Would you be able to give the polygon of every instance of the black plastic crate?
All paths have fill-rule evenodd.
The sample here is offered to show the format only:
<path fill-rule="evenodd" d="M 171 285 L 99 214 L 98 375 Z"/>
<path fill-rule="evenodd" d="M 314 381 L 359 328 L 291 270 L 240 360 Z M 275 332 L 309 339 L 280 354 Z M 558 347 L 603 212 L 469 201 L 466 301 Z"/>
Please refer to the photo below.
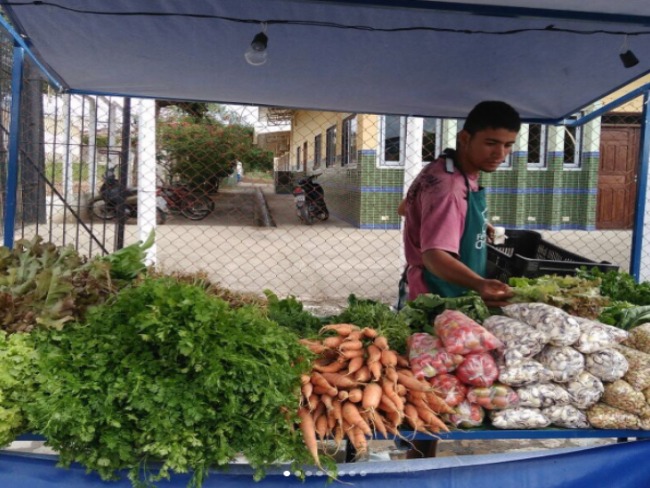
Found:
<path fill-rule="evenodd" d="M 541 234 L 535 231 L 517 230 L 507 229 L 506 234 L 507 238 L 505 244 L 496 246 L 488 243 L 488 252 L 487 273 L 488 277 L 495 278 L 505 282 L 511 277 L 535 277 L 552 274 L 561 275 L 575 275 L 581 266 L 589 268 L 596 267 L 602 271 L 619 270 L 618 266 L 606 261 L 597 262 L 563 249 L 542 239 Z"/>

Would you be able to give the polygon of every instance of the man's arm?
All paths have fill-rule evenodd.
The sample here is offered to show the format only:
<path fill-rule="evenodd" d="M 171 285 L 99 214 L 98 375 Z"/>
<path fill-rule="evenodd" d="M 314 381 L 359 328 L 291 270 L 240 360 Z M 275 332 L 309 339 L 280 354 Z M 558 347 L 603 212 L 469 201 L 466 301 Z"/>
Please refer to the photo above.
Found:
<path fill-rule="evenodd" d="M 432 273 L 438 277 L 450 283 L 458 285 L 476 291 L 487 304 L 491 306 L 502 306 L 507 305 L 507 299 L 513 296 L 513 292 L 509 286 L 497 280 L 485 279 L 473 271 L 459 260 L 449 253 L 442 250 L 434 249 L 423 252 L 423 262 L 426 268 Z"/>

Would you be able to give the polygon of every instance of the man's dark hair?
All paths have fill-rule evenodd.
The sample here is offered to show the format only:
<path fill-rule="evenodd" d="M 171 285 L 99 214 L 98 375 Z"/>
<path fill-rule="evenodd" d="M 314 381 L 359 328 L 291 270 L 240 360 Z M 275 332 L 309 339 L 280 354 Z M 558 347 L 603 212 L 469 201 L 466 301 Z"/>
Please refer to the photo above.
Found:
<path fill-rule="evenodd" d="M 476 105 L 469 113 L 462 128 L 472 135 L 479 131 L 484 130 L 489 128 L 494 129 L 504 129 L 514 132 L 518 132 L 521 126 L 521 122 L 519 114 L 513 107 L 506 103 L 501 101 L 483 101 Z"/>

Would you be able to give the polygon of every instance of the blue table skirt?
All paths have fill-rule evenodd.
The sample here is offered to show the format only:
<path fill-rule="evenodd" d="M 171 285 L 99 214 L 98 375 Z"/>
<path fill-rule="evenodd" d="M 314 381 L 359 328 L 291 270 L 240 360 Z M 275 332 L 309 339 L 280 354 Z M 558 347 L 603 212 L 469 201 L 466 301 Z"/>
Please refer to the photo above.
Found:
<path fill-rule="evenodd" d="M 338 465 L 339 480 L 360 488 L 435 487 L 454 488 L 460 487 L 535 488 L 595 488 L 602 487 L 633 488 L 650 487 L 650 443 L 646 439 L 591 447 L 549 449 L 531 452 L 462 456 L 379 462 L 361 462 Z M 70 469 L 56 468 L 57 456 L 29 454 L 1 451 L 0 456 L 0 488 L 130 488 L 131 484 L 126 478 L 116 482 L 102 482 L 95 474 L 86 474 L 83 466 L 73 465 Z M 244 464 L 232 464 L 227 471 L 212 472 L 204 484 L 204 488 L 256 487 L 261 488 L 336 486 L 327 484 L 327 477 L 315 468 L 308 469 L 306 481 L 300 480 L 285 467 L 270 469 L 262 481 L 254 482 L 250 467 Z M 551 429 L 537 431 L 471 431 L 475 434 L 482 432 L 481 437 L 474 435 L 472 439 L 553 438 L 599 437 L 616 438 L 646 438 L 650 433 L 643 431 L 574 431 Z M 160 482 L 157 486 L 168 488 L 184 488 L 190 476 L 180 474 L 165 482 Z M 455 432 L 452 438 L 468 439 L 470 434 Z"/>

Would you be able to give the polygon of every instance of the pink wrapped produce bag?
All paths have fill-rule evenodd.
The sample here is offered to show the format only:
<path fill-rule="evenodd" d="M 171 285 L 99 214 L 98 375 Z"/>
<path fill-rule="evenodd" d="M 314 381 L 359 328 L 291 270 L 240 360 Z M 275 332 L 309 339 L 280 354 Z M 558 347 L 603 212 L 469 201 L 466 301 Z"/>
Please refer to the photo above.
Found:
<path fill-rule="evenodd" d="M 455 407 L 465 400 L 467 392 L 467 387 L 455 376 L 451 374 L 446 373 L 440 374 L 430 379 L 429 382 L 435 390 L 435 393 L 439 396 L 451 407 Z"/>
<path fill-rule="evenodd" d="M 417 378 L 430 378 L 439 374 L 451 372 L 464 360 L 464 357 L 458 354 L 452 354 L 445 350 L 441 341 L 436 337 L 426 333 L 415 333 L 410 336 L 407 341 L 407 347 L 410 366 L 412 371 Z"/>
<path fill-rule="evenodd" d="M 458 366 L 455 373 L 456 377 L 462 382 L 467 385 L 482 387 L 490 387 L 496 380 L 499 373 L 498 367 L 493 357 L 488 353 L 472 353 L 465 356 L 465 360 Z"/>
<path fill-rule="evenodd" d="M 434 329 L 436 334 L 441 340 L 447 352 L 455 354 L 465 355 L 471 353 L 478 353 L 503 348 L 504 344 L 495 336 L 486 329 L 470 318 L 461 312 L 453 310 L 445 310 L 434 319 Z"/>

